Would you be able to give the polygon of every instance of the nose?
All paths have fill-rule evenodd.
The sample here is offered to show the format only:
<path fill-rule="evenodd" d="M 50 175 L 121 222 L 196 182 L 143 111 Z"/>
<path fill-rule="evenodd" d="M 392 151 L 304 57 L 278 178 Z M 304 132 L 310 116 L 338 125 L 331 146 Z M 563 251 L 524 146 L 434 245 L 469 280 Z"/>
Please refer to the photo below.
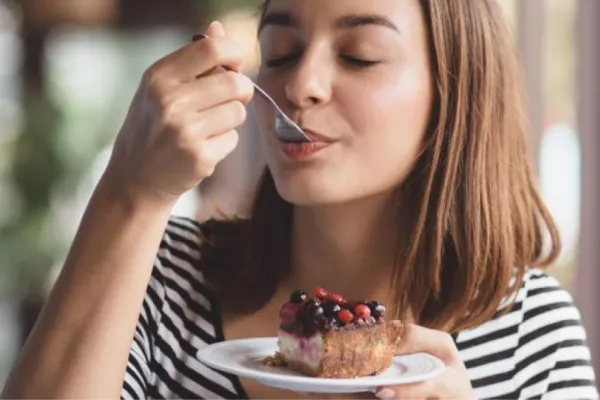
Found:
<path fill-rule="evenodd" d="M 327 55 L 315 50 L 307 50 L 298 61 L 290 74 L 289 79 L 285 87 L 286 98 L 294 108 L 301 109 L 310 107 L 328 102 L 331 97 L 333 72 L 331 67 L 327 63 Z"/>

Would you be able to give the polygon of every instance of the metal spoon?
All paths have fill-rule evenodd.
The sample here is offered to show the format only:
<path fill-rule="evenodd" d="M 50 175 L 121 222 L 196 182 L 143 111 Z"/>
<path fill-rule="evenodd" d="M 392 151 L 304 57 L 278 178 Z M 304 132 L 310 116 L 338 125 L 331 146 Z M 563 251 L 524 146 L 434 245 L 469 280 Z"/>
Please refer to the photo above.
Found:
<path fill-rule="evenodd" d="M 310 142 L 312 141 L 303 131 L 299 126 L 284 113 L 273 99 L 259 86 L 256 83 L 252 82 L 258 93 L 262 95 L 262 97 L 272 104 L 275 110 L 275 124 L 274 126 L 276 134 L 281 140 L 291 142 Z M 194 42 L 208 37 L 206 34 L 196 33 L 192 39 Z M 222 66 L 223 69 L 238 73 L 240 73 L 226 66 Z"/>

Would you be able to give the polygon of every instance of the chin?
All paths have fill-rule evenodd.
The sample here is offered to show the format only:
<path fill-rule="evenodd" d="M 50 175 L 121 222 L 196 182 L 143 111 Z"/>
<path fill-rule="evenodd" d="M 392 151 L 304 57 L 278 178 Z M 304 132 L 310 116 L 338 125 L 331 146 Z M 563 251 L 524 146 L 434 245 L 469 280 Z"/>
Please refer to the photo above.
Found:
<path fill-rule="evenodd" d="M 330 188 L 324 188 L 319 185 L 302 185 L 300 184 L 294 185 L 287 182 L 281 183 L 276 180 L 276 189 L 280 196 L 287 202 L 297 206 L 315 206 L 333 204 L 343 202 L 344 198 L 338 194 L 334 193 Z"/>
<path fill-rule="evenodd" d="M 325 174 L 314 174 L 307 171 L 296 171 L 296 173 L 281 174 L 275 171 L 273 175 L 276 189 L 279 195 L 287 202 L 297 206 L 321 206 L 346 203 L 355 199 L 357 193 L 351 190 L 352 188 L 345 185 L 340 185 L 341 178 L 332 177 L 328 178 Z"/>

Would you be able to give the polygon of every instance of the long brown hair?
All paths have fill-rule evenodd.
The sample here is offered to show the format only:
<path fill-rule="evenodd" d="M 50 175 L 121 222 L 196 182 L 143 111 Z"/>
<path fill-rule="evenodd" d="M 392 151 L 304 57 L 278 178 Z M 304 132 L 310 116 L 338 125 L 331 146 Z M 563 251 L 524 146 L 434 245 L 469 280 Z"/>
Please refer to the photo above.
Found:
<path fill-rule="evenodd" d="M 510 32 L 498 0 L 465 1 L 421 0 L 429 35 L 431 68 L 437 87 L 429 131 L 421 154 L 407 179 L 398 189 L 399 207 L 413 206 L 416 211 L 400 229 L 410 233 L 408 245 L 398 246 L 393 283 L 393 308 L 399 318 L 409 309 L 421 325 L 455 331 L 476 326 L 493 317 L 504 298 L 517 292 L 527 267 L 550 265 L 560 252 L 560 241 L 556 227 L 534 184 L 527 151 L 527 130 L 523 113 L 523 92 Z M 277 192 L 270 172 L 266 169 L 260 182 L 250 218 L 244 221 L 212 222 L 205 226 L 205 272 L 230 312 L 252 312 L 263 306 L 290 271 L 290 236 L 293 206 L 283 200 Z"/>

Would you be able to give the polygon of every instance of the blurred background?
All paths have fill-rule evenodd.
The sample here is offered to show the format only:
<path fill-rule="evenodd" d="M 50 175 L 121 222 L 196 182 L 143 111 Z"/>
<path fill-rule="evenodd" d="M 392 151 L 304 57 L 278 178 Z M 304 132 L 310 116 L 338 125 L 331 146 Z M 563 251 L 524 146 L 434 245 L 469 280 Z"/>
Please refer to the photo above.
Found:
<path fill-rule="evenodd" d="M 0 0 L 0 388 L 22 343 L 33 324 L 65 256 L 93 187 L 105 167 L 111 146 L 143 71 L 153 62 L 188 42 L 193 32 L 203 30 L 212 19 L 222 20 L 229 34 L 249 49 L 245 73 L 252 75 L 259 60 L 255 37 L 258 0 Z M 600 99 L 600 0 L 501 0 L 513 29 L 513 41 L 520 55 L 529 99 L 528 115 L 531 123 L 531 161 L 537 172 L 544 197 L 558 223 L 565 246 L 560 259 L 550 270 L 573 295 L 583 314 L 597 367 L 600 363 L 600 296 L 596 287 L 600 282 L 600 216 L 599 211 Z M 220 214 L 245 213 L 262 161 L 251 114 L 238 149 L 217 171 L 213 177 L 181 199 L 173 213 L 202 220 Z"/>

